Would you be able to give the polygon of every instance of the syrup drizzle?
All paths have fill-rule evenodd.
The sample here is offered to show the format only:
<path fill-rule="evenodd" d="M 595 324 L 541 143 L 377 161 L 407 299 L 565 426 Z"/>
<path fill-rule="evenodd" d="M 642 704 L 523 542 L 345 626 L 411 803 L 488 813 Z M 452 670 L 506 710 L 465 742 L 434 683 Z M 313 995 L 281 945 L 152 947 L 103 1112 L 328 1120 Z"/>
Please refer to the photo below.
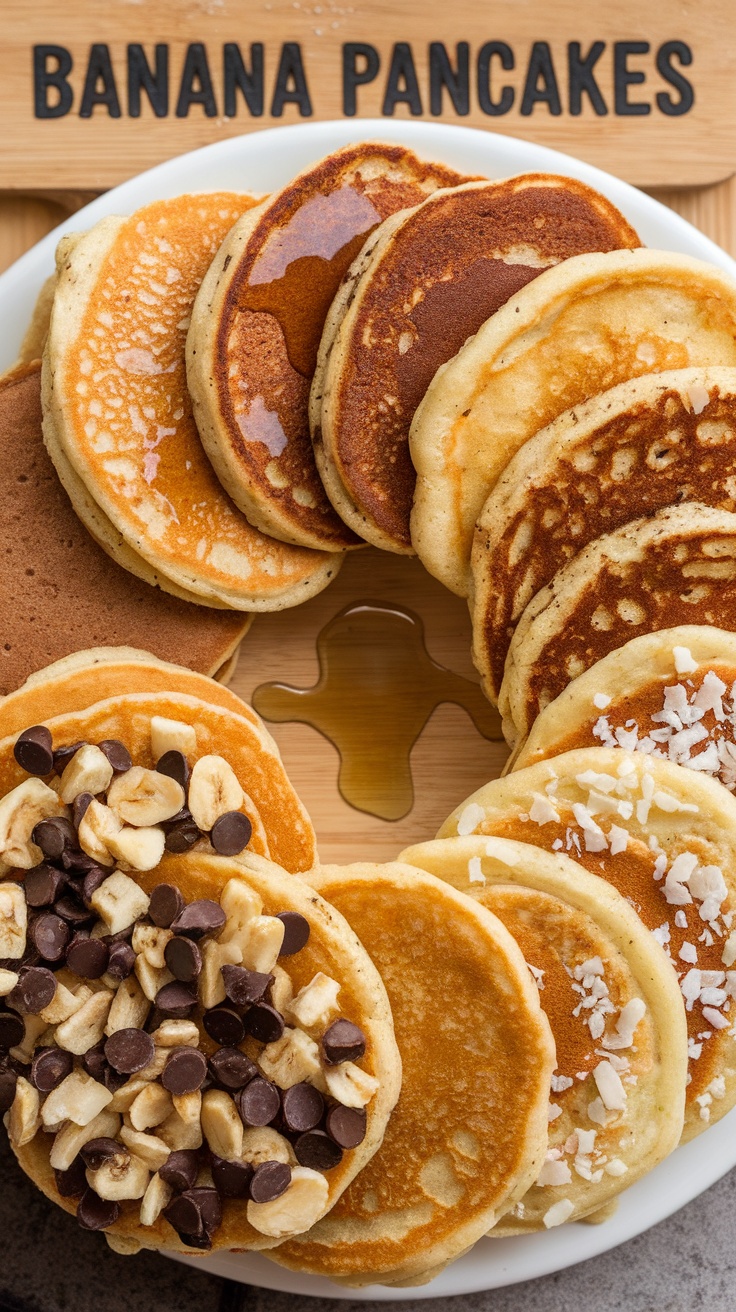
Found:
<path fill-rule="evenodd" d="M 297 688 L 276 682 L 262 684 L 253 692 L 252 703 L 259 715 L 272 722 L 296 721 L 309 724 L 331 742 L 340 754 L 338 785 L 344 800 L 356 809 L 389 821 L 400 819 L 411 810 L 414 798 L 410 753 L 436 707 L 449 701 L 465 709 L 480 734 L 490 741 L 502 741 L 500 716 L 485 698 L 480 686 L 433 661 L 426 648 L 422 620 L 406 608 L 387 604 L 364 602 L 350 605 L 334 616 L 318 634 L 317 649 L 320 673 L 317 683 L 311 688 Z"/>

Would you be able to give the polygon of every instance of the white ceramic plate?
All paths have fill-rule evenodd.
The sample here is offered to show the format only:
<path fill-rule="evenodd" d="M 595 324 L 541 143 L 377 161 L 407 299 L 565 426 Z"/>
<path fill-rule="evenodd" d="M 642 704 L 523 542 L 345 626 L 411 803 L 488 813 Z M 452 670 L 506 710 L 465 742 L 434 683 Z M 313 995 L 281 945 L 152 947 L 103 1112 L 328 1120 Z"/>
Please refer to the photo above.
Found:
<path fill-rule="evenodd" d="M 152 200 L 191 191 L 225 189 L 267 192 L 282 186 L 296 173 L 334 149 L 359 139 L 397 140 L 423 154 L 470 173 L 499 177 L 526 171 L 548 171 L 575 177 L 597 188 L 622 210 L 647 245 L 676 251 L 711 261 L 736 277 L 736 263 L 712 242 L 667 208 L 616 178 L 563 154 L 536 145 L 490 133 L 440 124 L 359 120 L 279 128 L 233 138 L 167 162 L 105 194 L 50 234 L 0 277 L 0 371 L 13 364 L 41 284 L 52 271 L 55 244 L 64 232 L 86 229 L 106 214 L 126 214 Z M 292 1273 L 256 1254 L 223 1254 L 181 1260 L 232 1280 L 291 1293 L 342 1299 L 395 1301 L 473 1293 L 552 1273 L 599 1254 L 635 1236 L 679 1209 L 736 1165 L 736 1109 L 702 1137 L 679 1150 L 622 1196 L 617 1215 L 600 1226 L 570 1225 L 537 1235 L 497 1241 L 484 1239 L 428 1286 L 397 1291 L 377 1286 L 351 1291 L 322 1279 Z"/>

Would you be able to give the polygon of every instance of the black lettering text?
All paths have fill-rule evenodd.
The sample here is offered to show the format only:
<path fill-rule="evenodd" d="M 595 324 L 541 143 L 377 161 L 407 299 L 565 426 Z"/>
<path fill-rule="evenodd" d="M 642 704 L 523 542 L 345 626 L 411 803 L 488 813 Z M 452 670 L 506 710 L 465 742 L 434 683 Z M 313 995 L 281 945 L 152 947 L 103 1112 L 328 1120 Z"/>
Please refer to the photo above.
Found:
<path fill-rule="evenodd" d="M 131 117 L 139 117 L 141 113 L 141 91 L 145 92 L 156 117 L 167 117 L 169 106 L 169 49 L 167 44 L 156 44 L 155 49 L 155 72 L 149 66 L 142 44 L 129 44 L 127 50 L 128 98 L 128 112 Z"/>
<path fill-rule="evenodd" d="M 190 105 L 202 105 L 206 117 L 215 117 L 218 112 L 204 43 L 197 43 L 188 44 L 181 80 L 175 115 L 179 118 L 188 117 Z"/>
<path fill-rule="evenodd" d="M 310 117 L 313 112 L 302 59 L 301 48 L 298 43 L 289 42 L 283 44 L 271 109 L 271 116 L 281 118 L 285 104 L 292 103 L 298 106 L 300 117 Z"/>
<path fill-rule="evenodd" d="M 422 115 L 422 104 L 410 43 L 398 42 L 394 44 L 382 110 L 383 116 L 392 116 L 397 104 L 406 104 L 412 116 Z"/>
<path fill-rule="evenodd" d="M 537 103 L 547 104 L 550 114 L 557 116 L 563 112 L 550 48 L 548 42 L 535 42 L 532 47 L 523 94 L 520 112 L 523 116 L 531 115 Z"/>
<path fill-rule="evenodd" d="M 34 113 L 36 118 L 45 119 L 62 117 L 70 111 L 73 101 L 73 91 L 67 79 L 73 67 L 72 55 L 66 48 L 56 45 L 35 45 L 33 50 L 34 98 Z M 56 60 L 55 67 L 49 69 L 48 60 Z M 50 89 L 55 93 L 53 100 L 48 99 Z"/>
<path fill-rule="evenodd" d="M 671 65 L 673 57 L 677 58 L 682 66 L 691 66 L 693 59 L 692 50 L 682 41 L 670 41 L 663 44 L 657 52 L 656 63 L 657 69 L 664 80 L 674 87 L 679 94 L 679 99 L 673 99 L 668 92 L 657 92 L 656 99 L 658 107 L 663 114 L 670 116 L 677 116 L 687 113 L 694 104 L 694 90 L 690 81 Z"/>
<path fill-rule="evenodd" d="M 241 91 L 249 112 L 253 117 L 263 116 L 264 98 L 264 44 L 259 42 L 250 45 L 250 70 L 246 69 L 239 46 L 234 43 L 225 43 L 223 50 L 223 99 L 225 116 L 231 118 L 237 115 L 237 92 Z"/>
<path fill-rule="evenodd" d="M 343 111 L 345 116 L 354 116 L 357 112 L 357 87 L 374 81 L 380 69 L 380 58 L 376 47 L 371 44 L 359 42 L 343 43 L 342 52 Z M 358 68 L 358 59 L 362 61 L 362 67 Z"/>
<path fill-rule="evenodd" d="M 623 41 L 614 43 L 614 102 L 616 116 L 645 116 L 651 112 L 651 106 L 645 102 L 631 102 L 628 98 L 628 86 L 643 84 L 647 77 L 643 70 L 630 70 L 628 66 L 628 55 L 647 54 L 651 48 L 649 42 L 639 41 Z"/>
<path fill-rule="evenodd" d="M 438 116 L 443 112 L 443 90 L 447 90 L 456 114 L 464 116 L 469 114 L 470 104 L 469 69 L 469 43 L 460 41 L 456 46 L 456 69 L 453 68 L 444 43 L 432 42 L 429 47 L 430 109 L 431 115 Z"/>
<path fill-rule="evenodd" d="M 601 41 L 594 41 L 585 57 L 581 57 L 581 44 L 577 42 L 569 42 L 568 48 L 569 92 L 569 113 L 576 117 L 582 113 L 582 94 L 588 94 L 594 112 L 601 117 L 609 112 L 594 75 L 593 68 L 605 50 L 605 43 Z"/>
<path fill-rule="evenodd" d="M 494 56 L 498 57 L 503 70 L 510 71 L 515 67 L 513 51 L 507 43 L 500 41 L 491 41 L 484 44 L 479 51 L 477 61 L 478 100 L 482 113 L 491 116 L 499 116 L 507 114 L 513 106 L 515 95 L 514 89 L 508 85 L 502 86 L 500 98 L 494 101 L 491 91 L 491 61 Z"/>
<path fill-rule="evenodd" d="M 109 46 L 105 44 L 93 44 L 90 49 L 90 54 L 79 113 L 81 117 L 90 118 L 96 105 L 106 107 L 109 117 L 118 118 L 122 116 L 110 55 Z"/>

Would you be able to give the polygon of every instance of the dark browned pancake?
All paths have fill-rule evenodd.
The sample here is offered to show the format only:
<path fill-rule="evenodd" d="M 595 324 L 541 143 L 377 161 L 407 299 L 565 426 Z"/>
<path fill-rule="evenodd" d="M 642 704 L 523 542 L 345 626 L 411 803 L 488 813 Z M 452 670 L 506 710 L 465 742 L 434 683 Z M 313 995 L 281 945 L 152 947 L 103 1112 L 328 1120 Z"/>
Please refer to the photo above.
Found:
<path fill-rule="evenodd" d="M 0 383 L 0 449 L 4 539 L 1 591 L 4 634 L 0 651 L 0 695 L 19 687 L 31 673 L 81 648 L 118 645 L 146 649 L 162 659 L 186 665 L 205 674 L 214 674 L 234 649 L 249 626 L 252 617 L 236 612 L 194 606 L 148 585 L 113 563 L 90 536 L 75 514 L 46 451 L 41 432 L 40 361 L 16 371 Z"/>
<path fill-rule="evenodd" d="M 527 174 L 497 182 L 476 182 L 432 195 L 415 212 L 388 220 L 376 234 L 370 256 L 365 249 L 334 304 L 326 327 L 309 411 L 321 475 L 332 500 L 352 528 L 377 546 L 400 552 L 411 552 L 409 520 L 416 477 L 407 445 L 412 418 L 438 368 L 458 352 L 468 338 L 516 292 L 548 267 L 576 255 L 640 246 L 638 236 L 615 207 L 599 193 L 573 179 L 544 174 Z"/>

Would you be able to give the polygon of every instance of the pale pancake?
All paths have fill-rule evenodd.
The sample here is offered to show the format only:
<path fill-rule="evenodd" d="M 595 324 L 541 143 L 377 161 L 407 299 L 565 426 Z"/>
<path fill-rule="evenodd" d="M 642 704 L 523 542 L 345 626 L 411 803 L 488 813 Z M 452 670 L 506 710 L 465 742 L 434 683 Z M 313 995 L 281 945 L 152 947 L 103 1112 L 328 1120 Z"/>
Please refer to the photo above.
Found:
<path fill-rule="evenodd" d="M 380 1145 L 386 1125 L 400 1088 L 400 1062 L 394 1038 L 389 1004 L 380 977 L 349 926 L 337 911 L 300 880 L 293 878 L 271 862 L 254 859 L 247 861 L 200 855 L 167 856 L 154 871 L 132 875 L 146 892 L 162 881 L 174 882 L 188 902 L 197 898 L 217 898 L 229 879 L 239 878 L 262 897 L 264 914 L 273 915 L 285 910 L 297 911 L 308 919 L 311 931 L 305 948 L 283 961 L 296 994 L 320 970 L 340 983 L 340 1003 L 345 1013 L 363 1030 L 369 1043 L 361 1066 L 380 1081 L 378 1090 L 367 1106 L 367 1134 L 361 1146 L 344 1154 L 342 1162 L 325 1176 L 329 1183 L 327 1211 Z M 189 1248 L 161 1215 L 152 1227 L 139 1224 L 139 1202 L 122 1202 L 120 1219 L 105 1233 L 122 1242 L 117 1251 L 134 1252 L 141 1248 L 202 1253 Z M 239 1250 L 258 1249 L 276 1242 L 254 1229 L 247 1220 L 245 1200 L 223 1199 L 223 1223 L 214 1235 L 212 1249 Z M 53 1138 L 40 1132 L 27 1145 L 15 1150 L 21 1167 L 52 1201 L 74 1214 L 77 1200 L 60 1197 L 48 1159 Z M 200 1046 L 209 1054 L 217 1046 L 201 1031 Z M 202 1014 L 199 1006 L 194 1015 L 199 1024 Z"/>
<path fill-rule="evenodd" d="M 682 1134 L 687 1070 L 687 1036 L 683 1000 L 668 959 L 624 898 L 615 889 L 565 856 L 522 843 L 476 837 L 456 837 L 419 844 L 403 851 L 400 859 L 442 878 L 478 901 L 501 920 L 518 943 L 538 983 L 541 1006 L 548 1016 L 556 1046 L 557 1063 L 550 1096 L 549 1147 L 541 1178 L 491 1232 L 493 1238 L 543 1228 L 551 1207 L 564 1200 L 569 1206 L 566 1220 L 574 1221 L 599 1210 L 676 1148 Z M 607 1112 L 600 1104 L 594 1071 L 605 1061 L 621 1079 L 620 1110 Z M 617 1032 L 621 1012 L 635 1000 L 637 1026 Z"/>
<path fill-rule="evenodd" d="M 334 506 L 357 534 L 383 549 L 411 554 L 410 516 L 415 480 L 408 442 L 411 420 L 435 373 L 510 296 L 549 266 L 587 251 L 603 251 L 640 245 L 637 235 L 613 204 L 583 183 L 550 174 L 532 173 L 500 181 L 471 183 L 436 192 L 415 209 L 387 219 L 367 243 L 342 284 L 328 314 L 310 400 L 310 422 L 319 472 Z"/>
<path fill-rule="evenodd" d="M 409 441 L 418 479 L 411 526 L 413 544 L 428 570 L 458 594 L 467 596 L 473 529 L 483 505 L 512 456 L 533 435 L 564 411 L 624 380 L 646 373 L 693 366 L 736 366 L 736 284 L 718 268 L 683 255 L 644 249 L 577 256 L 543 273 L 509 300 L 435 377 L 414 419 Z"/>
<path fill-rule="evenodd" d="M 529 601 L 587 543 L 629 521 L 682 501 L 696 501 L 730 511 L 736 510 L 736 485 L 732 476 L 736 457 L 736 368 L 679 370 L 630 380 L 564 413 L 529 441 L 514 456 L 485 503 L 476 528 L 472 553 L 474 658 L 489 696 L 497 701 L 506 656 L 515 625 Z"/>
<path fill-rule="evenodd" d="M 736 631 L 736 515 L 694 502 L 660 511 L 651 518 L 639 519 L 593 541 L 555 575 L 550 585 L 537 594 L 521 616 L 509 649 L 499 700 L 504 732 L 512 744 L 527 733 L 537 714 L 565 688 L 570 681 L 627 639 L 652 631 L 688 623 L 714 625 Z"/>
<path fill-rule="evenodd" d="M 338 566 L 330 556 L 285 547 L 253 529 L 223 491 L 200 445 L 186 387 L 184 348 L 191 307 L 200 281 L 231 223 L 255 204 L 254 198 L 229 192 L 157 201 L 127 219 L 107 217 L 62 255 L 44 362 L 44 411 L 49 417 L 49 447 L 59 447 L 89 495 L 130 549 L 177 585 L 197 594 L 204 605 L 211 601 L 244 610 L 280 609 L 308 598 L 327 584 Z M 101 531 L 107 549 L 114 548 Z"/>
<path fill-rule="evenodd" d="M 225 489 L 254 525 L 284 541 L 339 552 L 359 542 L 332 507 L 317 474 L 308 425 L 309 390 L 326 315 L 343 277 L 370 232 L 390 214 L 417 204 L 437 189 L 465 180 L 444 165 L 423 161 L 400 145 L 368 142 L 345 147 L 312 165 L 235 225 L 216 255 L 195 302 L 187 345 L 188 380 L 201 438 Z"/>
<path fill-rule="evenodd" d="M 382 976 L 389 996 L 403 1069 L 402 1090 L 380 1150 L 326 1219 L 304 1236 L 271 1251 L 272 1259 L 289 1267 L 356 1285 L 431 1278 L 436 1268 L 458 1255 L 482 1235 L 535 1179 L 546 1151 L 549 1082 L 555 1061 L 552 1035 L 519 947 L 493 914 L 432 876 L 402 864 L 365 864 L 322 868 L 308 876 L 353 926 Z"/>
<path fill-rule="evenodd" d="M 491 782 L 462 803 L 443 825 L 438 837 L 477 834 L 514 839 L 565 853 L 618 888 L 669 953 L 686 1001 L 690 1057 L 684 1139 L 692 1138 L 736 1104 L 736 1046 L 732 1018 L 736 989 L 736 971 L 729 970 L 736 958 L 736 934 L 731 938 L 731 919 L 736 909 L 736 799 L 714 780 L 665 761 L 618 749 L 590 748 L 572 751 Z M 714 972 L 703 980 L 698 972 Z"/>
<path fill-rule="evenodd" d="M 717 778 L 731 791 L 736 791 L 736 706 L 733 699 L 736 682 L 736 634 L 714 627 L 685 625 L 637 637 L 609 654 L 576 679 L 539 715 L 513 762 L 512 768 L 521 768 L 577 747 L 598 745 L 619 746 L 667 759 Z"/>

